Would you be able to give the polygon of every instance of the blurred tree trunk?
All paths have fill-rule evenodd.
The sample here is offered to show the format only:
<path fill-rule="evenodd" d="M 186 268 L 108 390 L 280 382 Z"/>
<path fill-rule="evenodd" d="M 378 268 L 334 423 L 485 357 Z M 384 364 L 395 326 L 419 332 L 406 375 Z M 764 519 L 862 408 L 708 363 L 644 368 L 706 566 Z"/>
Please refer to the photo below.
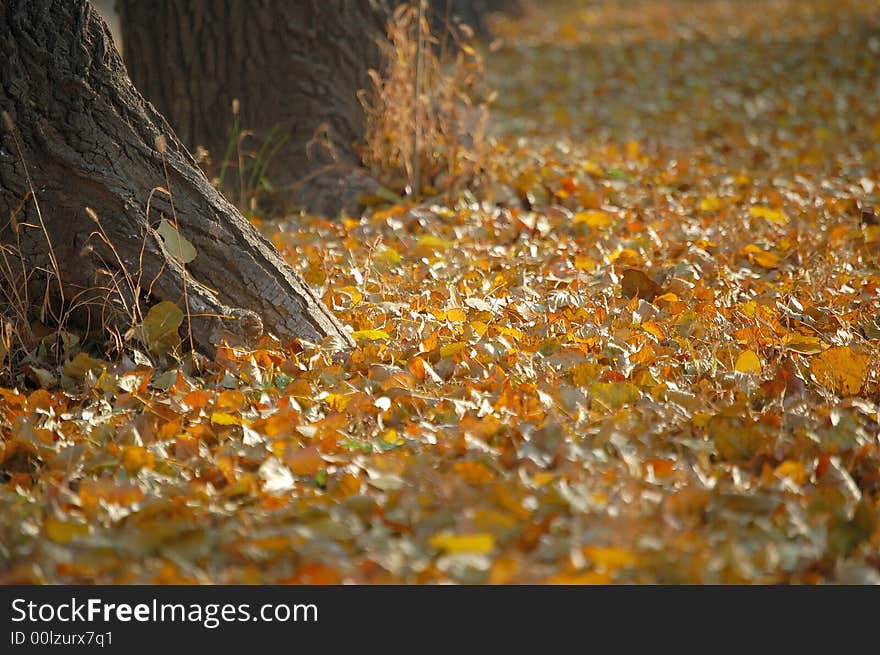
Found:
<path fill-rule="evenodd" d="M 224 334 L 252 341 L 264 328 L 278 335 L 319 341 L 330 334 L 346 345 L 351 341 L 323 304 L 265 239 L 214 189 L 159 113 L 135 90 L 104 23 L 87 0 L 4 0 L 0 5 L 0 227 L 1 308 L 23 322 L 42 310 L 60 323 L 72 321 L 91 328 L 110 322 L 122 331 L 142 318 L 148 307 L 160 301 L 171 301 L 192 313 L 191 338 L 198 349 L 208 353 Z M 177 234 L 195 247 L 195 258 L 183 265 L 183 257 Z"/>
<path fill-rule="evenodd" d="M 368 71 L 383 66 L 377 40 L 384 37 L 390 7 L 411 0 L 144 0 L 118 0 L 125 61 L 135 85 L 166 117 L 187 147 L 205 146 L 211 155 L 211 175 L 221 175 L 226 193 L 241 205 L 256 194 L 269 201 L 264 205 L 286 208 L 291 203 L 319 213 L 333 214 L 344 208 L 355 210 L 355 197 L 373 184 L 359 172 L 360 159 L 354 146 L 363 139 L 365 125 L 358 90 L 371 88 Z M 458 22 L 470 23 L 479 35 L 488 36 L 486 17 L 490 11 L 517 8 L 520 0 L 429 0 L 436 32 L 456 31 Z M 254 132 L 241 143 L 248 153 L 242 178 L 236 136 L 241 129 Z M 260 180 L 270 183 L 272 191 L 259 191 Z M 233 100 L 238 99 L 239 115 L 233 116 Z"/>
<path fill-rule="evenodd" d="M 118 0 L 125 60 L 133 82 L 167 119 L 188 147 L 205 146 L 210 153 L 213 173 L 218 175 L 225 159 L 236 169 L 239 159 L 235 142 L 237 129 L 252 130 L 254 134 L 243 142 L 244 148 L 261 156 L 248 159 L 243 179 L 234 170 L 223 179 L 232 199 L 255 188 L 261 177 L 271 182 L 276 202 L 284 204 L 291 200 L 311 210 L 333 213 L 351 196 L 350 173 L 360 163 L 354 145 L 363 138 L 364 118 L 357 91 L 369 86 L 368 70 L 382 65 L 377 40 L 383 36 L 389 8 L 382 0 Z M 232 107 L 237 98 L 240 114 L 234 118 Z"/>
<path fill-rule="evenodd" d="M 430 7 L 432 12 L 434 31 L 439 34 L 449 31 L 456 33 L 456 24 L 461 23 L 469 25 L 480 38 L 486 38 L 490 36 L 487 19 L 491 12 L 510 11 L 519 10 L 520 0 L 430 0 Z"/>

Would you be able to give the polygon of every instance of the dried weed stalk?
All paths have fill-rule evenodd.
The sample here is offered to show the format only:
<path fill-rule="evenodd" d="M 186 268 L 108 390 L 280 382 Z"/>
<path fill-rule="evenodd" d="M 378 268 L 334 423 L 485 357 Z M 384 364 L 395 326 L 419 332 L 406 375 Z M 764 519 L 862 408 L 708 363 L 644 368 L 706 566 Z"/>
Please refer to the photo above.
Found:
<path fill-rule="evenodd" d="M 480 95 L 484 74 L 482 56 L 469 42 L 474 33 L 466 28 L 454 30 L 456 42 L 451 48 L 432 32 L 430 19 L 421 4 L 398 6 L 388 26 L 387 39 L 379 43 L 384 56 L 384 71 L 370 71 L 373 87 L 361 93 L 361 101 L 366 113 L 366 138 L 361 150 L 362 158 L 371 175 L 383 185 L 397 192 L 407 191 L 417 198 L 426 195 L 450 196 L 463 189 L 479 187 L 489 173 L 491 145 L 486 135 L 489 108 Z"/>

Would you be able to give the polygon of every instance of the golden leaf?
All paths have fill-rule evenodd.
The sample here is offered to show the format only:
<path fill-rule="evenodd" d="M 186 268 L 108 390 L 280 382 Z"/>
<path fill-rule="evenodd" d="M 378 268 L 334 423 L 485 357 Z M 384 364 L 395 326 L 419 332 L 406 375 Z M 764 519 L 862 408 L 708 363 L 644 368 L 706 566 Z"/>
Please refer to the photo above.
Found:
<path fill-rule="evenodd" d="M 122 458 L 123 465 L 130 474 L 135 474 L 142 468 L 150 468 L 154 465 L 155 459 L 154 454 L 141 446 L 131 445 L 123 447 Z"/>
<path fill-rule="evenodd" d="M 791 460 L 786 460 L 779 465 L 774 471 L 777 476 L 789 478 L 798 485 L 803 485 L 807 481 L 808 477 L 802 462 Z"/>
<path fill-rule="evenodd" d="M 386 248 L 374 256 L 373 261 L 375 267 L 379 270 L 388 270 L 401 264 L 402 263 L 402 259 L 398 251 L 393 248 Z"/>
<path fill-rule="evenodd" d="M 641 397 L 641 392 L 634 384 L 627 382 L 595 382 L 590 388 L 594 401 L 598 401 L 607 408 L 614 409 L 618 409 L 623 406 L 638 401 Z"/>
<path fill-rule="evenodd" d="M 606 212 L 599 210 L 589 210 L 587 211 L 577 212 L 574 216 L 573 220 L 574 224 L 585 224 L 592 228 L 609 227 L 612 223 L 612 217 Z"/>
<path fill-rule="evenodd" d="M 363 330 L 352 332 L 350 336 L 357 341 L 376 341 L 389 339 L 390 335 L 383 330 L 375 329 L 370 329 L 366 330 Z"/>
<path fill-rule="evenodd" d="M 772 269 L 778 267 L 780 261 L 781 261 L 779 256 L 772 252 L 760 249 L 756 246 L 751 245 L 746 247 L 745 250 L 750 261 L 757 264 L 763 268 L 768 269 Z"/>
<path fill-rule="evenodd" d="M 772 223 L 779 225 L 784 225 L 788 223 L 790 219 L 782 210 L 776 210 L 763 206 L 754 206 L 750 208 L 750 216 L 757 218 L 762 218 Z"/>
<path fill-rule="evenodd" d="M 706 427 L 709 438 L 713 440 L 721 458 L 726 461 L 748 461 L 757 454 L 764 444 L 764 436 L 751 421 L 731 416 L 715 415 L 708 422 Z"/>
<path fill-rule="evenodd" d="M 629 550 L 623 548 L 595 546 L 587 546 L 583 548 L 583 555 L 592 562 L 597 568 L 605 570 L 613 570 L 631 567 L 635 566 L 638 562 L 638 558 L 636 554 Z"/>
<path fill-rule="evenodd" d="M 821 353 L 827 346 L 819 337 L 797 334 L 799 333 L 793 333 L 786 336 L 783 340 L 782 344 L 785 349 L 795 352 L 808 355 Z"/>
<path fill-rule="evenodd" d="M 810 368 L 817 382 L 834 393 L 846 395 L 857 394 L 861 389 L 865 381 L 871 357 L 854 351 L 848 346 L 831 347 L 810 360 Z"/>
<path fill-rule="evenodd" d="M 743 374 L 758 375 L 762 373 L 762 364 L 757 354 L 750 350 L 746 350 L 739 355 L 735 364 L 735 371 Z"/>
<path fill-rule="evenodd" d="M 418 247 L 434 250 L 444 250 L 454 245 L 453 242 L 431 235 L 424 235 L 418 239 L 417 244 Z"/>
<path fill-rule="evenodd" d="M 467 317 L 466 312 L 462 309 L 458 308 L 454 308 L 446 311 L 446 320 L 459 323 L 465 321 Z"/>
<path fill-rule="evenodd" d="M 247 424 L 250 422 L 225 412 L 213 412 L 211 415 L 211 423 L 224 426 L 243 425 Z"/>
<path fill-rule="evenodd" d="M 448 344 L 442 347 L 439 352 L 441 358 L 449 357 L 459 353 L 468 345 L 464 342 L 453 342 L 455 343 Z"/>
<path fill-rule="evenodd" d="M 351 300 L 351 305 L 352 307 L 356 306 L 362 302 L 363 296 L 361 292 L 354 286 L 346 286 L 339 289 L 339 291 L 346 294 L 350 296 Z"/>
<path fill-rule="evenodd" d="M 47 519 L 44 525 L 46 535 L 52 542 L 63 545 L 69 543 L 78 537 L 85 536 L 89 534 L 89 527 L 85 524 L 70 522 L 53 516 Z"/>
<path fill-rule="evenodd" d="M 447 553 L 470 553 L 485 554 L 490 552 L 494 549 L 495 543 L 495 537 L 490 533 L 453 534 L 446 532 L 435 534 L 430 540 L 430 545 L 437 550 L 441 550 Z"/>
<path fill-rule="evenodd" d="M 723 207 L 723 202 L 718 196 L 711 195 L 702 199 L 699 206 L 701 211 L 710 212 L 714 212 Z"/>

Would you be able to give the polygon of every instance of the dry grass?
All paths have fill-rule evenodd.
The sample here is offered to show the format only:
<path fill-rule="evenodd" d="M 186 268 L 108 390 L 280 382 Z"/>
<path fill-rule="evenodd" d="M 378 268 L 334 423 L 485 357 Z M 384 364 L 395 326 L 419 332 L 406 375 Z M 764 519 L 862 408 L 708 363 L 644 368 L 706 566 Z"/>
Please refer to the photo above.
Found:
<path fill-rule="evenodd" d="M 388 25 L 387 40 L 380 43 L 385 62 L 384 72 L 370 71 L 373 88 L 362 92 L 361 99 L 366 115 L 366 136 L 360 154 L 370 174 L 384 186 L 420 198 L 423 194 L 448 197 L 463 189 L 479 186 L 489 172 L 491 147 L 486 135 L 488 106 L 480 97 L 483 78 L 483 60 L 468 41 L 473 34 L 467 29 L 456 30 L 459 42 L 450 44 L 432 33 L 429 17 L 413 5 L 400 5 Z"/>
<path fill-rule="evenodd" d="M 145 232 L 136 270 L 132 270 L 126 264 L 104 228 L 98 215 L 90 206 L 83 209 L 95 226 L 81 254 L 96 261 L 94 283 L 84 288 L 76 287 L 63 277 L 49 231 L 45 225 L 26 161 L 22 158 L 22 166 L 30 189 L 3 228 L 13 233 L 14 243 L 0 243 L 0 381 L 16 383 L 23 374 L 39 386 L 52 386 L 56 370 L 84 349 L 81 335 L 96 343 L 103 334 L 105 354 L 108 358 L 122 353 L 131 338 L 138 338 L 136 329 L 147 316 L 140 299 L 149 295 L 162 270 L 147 284 L 143 278 L 143 258 L 149 233 Z M 22 246 L 22 235 L 24 230 L 37 230 L 44 239 L 48 262 L 46 266 L 34 266 L 25 255 Z M 171 192 L 166 188 L 155 186 L 147 200 L 147 216 L 155 193 L 168 194 L 172 207 L 172 216 L 177 224 Z M 4 112 L 2 116 L 3 127 L 11 133 L 21 155 L 16 129 L 10 117 Z M 187 325 L 192 350 L 192 331 L 186 285 L 184 285 Z M 37 222 L 23 221 L 26 209 L 32 203 Z M 68 330 L 75 317 L 78 330 Z M 157 143 L 157 149 L 164 153 L 164 143 Z M 169 185 L 168 173 L 165 168 L 165 183 Z M 184 265 L 184 282 L 188 274 Z"/>

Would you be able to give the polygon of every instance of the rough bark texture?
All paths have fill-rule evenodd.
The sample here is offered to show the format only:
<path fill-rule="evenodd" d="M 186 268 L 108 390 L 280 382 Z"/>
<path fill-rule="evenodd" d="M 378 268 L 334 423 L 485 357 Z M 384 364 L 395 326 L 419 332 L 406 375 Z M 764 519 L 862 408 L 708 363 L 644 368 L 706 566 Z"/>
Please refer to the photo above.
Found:
<path fill-rule="evenodd" d="M 162 117 L 135 89 L 102 21 L 87 0 L 4 0 L 0 5 L 0 108 L 8 113 L 0 127 L 0 242 L 8 254 L 21 254 L 10 269 L 32 272 L 28 289 L 32 305 L 41 305 L 47 286 L 54 313 L 93 325 L 103 319 L 116 294 L 131 306 L 135 300 L 130 285 L 123 282 L 123 268 L 142 280 L 141 305 L 169 299 L 183 308 L 186 286 L 196 347 L 207 352 L 226 331 L 253 339 L 263 328 L 278 335 L 319 341 L 331 334 L 351 343 L 339 324 L 277 252 L 209 183 Z M 167 253 L 155 229 L 163 217 L 173 220 L 176 215 L 181 233 L 199 253 L 185 269 Z M 85 207 L 93 209 L 116 253 L 94 236 L 97 228 Z M 100 291 L 100 287 L 112 286 L 115 278 L 119 291 Z M 169 188 L 172 199 L 155 187 Z"/>
<path fill-rule="evenodd" d="M 203 145 L 210 151 L 215 171 L 223 160 L 233 134 L 232 99 L 240 100 L 240 127 L 256 132 L 245 144 L 254 152 L 284 140 L 267 170 L 274 189 L 288 189 L 294 184 L 293 195 L 276 195 L 276 200 L 294 200 L 312 210 L 330 212 L 339 208 L 342 187 L 327 188 L 326 177 L 317 185 L 318 172 L 337 164 L 335 179 L 345 178 L 338 173 L 359 163 L 353 145 L 363 138 L 364 118 L 357 91 L 369 87 L 368 70 L 382 65 L 376 40 L 383 35 L 388 12 L 385 0 L 119 0 L 119 5 L 125 60 L 135 85 L 163 114 L 188 147 Z M 334 156 L 319 144 L 325 140 L 332 144 Z"/>

